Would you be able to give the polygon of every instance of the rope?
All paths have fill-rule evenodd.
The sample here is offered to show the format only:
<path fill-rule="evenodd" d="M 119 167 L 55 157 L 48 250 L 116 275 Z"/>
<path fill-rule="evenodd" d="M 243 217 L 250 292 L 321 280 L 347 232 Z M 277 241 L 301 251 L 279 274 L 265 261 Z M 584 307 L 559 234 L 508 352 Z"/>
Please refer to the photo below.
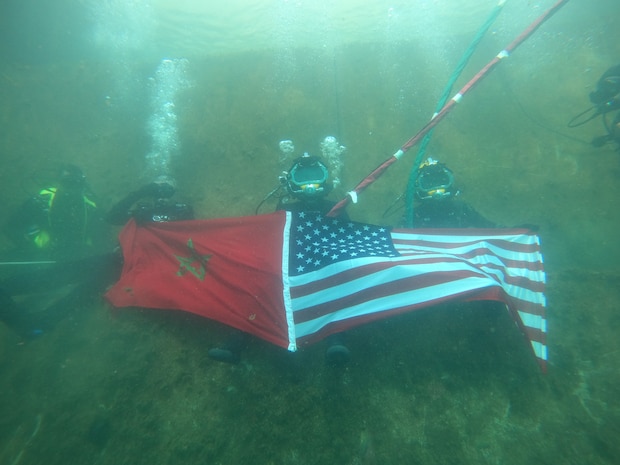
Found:
<path fill-rule="evenodd" d="M 327 216 L 337 216 L 342 209 L 352 200 L 356 203 L 358 195 L 383 174 L 391 165 L 397 161 L 414 145 L 441 121 L 453 109 L 455 105 L 461 101 L 464 95 L 475 87 L 502 59 L 506 57 L 534 32 L 548 19 L 562 7 L 569 0 L 558 0 L 555 4 L 545 12 L 525 29 L 517 38 L 501 51 L 486 65 L 456 94 L 452 98 L 418 133 L 411 138 L 396 152 L 389 158 L 376 168 L 351 191 L 328 212 Z"/>
<path fill-rule="evenodd" d="M 448 100 L 456 81 L 466 66 L 474 52 L 477 46 L 497 17 L 505 4 L 506 0 L 500 0 L 476 34 L 469 46 L 461 58 L 446 85 L 435 110 L 435 115 L 441 110 Z M 426 148 L 429 143 L 432 136 L 433 130 L 430 130 L 425 136 L 421 143 L 417 155 L 410 173 L 405 196 L 406 213 L 405 218 L 407 227 L 413 227 L 414 209 L 413 203 L 415 188 L 415 181 L 417 177 L 420 165 L 426 154 Z"/>

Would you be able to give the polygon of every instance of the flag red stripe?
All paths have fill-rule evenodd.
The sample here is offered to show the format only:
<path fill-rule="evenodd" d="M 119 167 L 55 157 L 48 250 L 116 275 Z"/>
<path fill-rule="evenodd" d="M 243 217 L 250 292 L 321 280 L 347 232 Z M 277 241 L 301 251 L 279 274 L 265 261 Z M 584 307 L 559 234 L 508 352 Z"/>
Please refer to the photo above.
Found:
<path fill-rule="evenodd" d="M 322 304 L 318 304 L 304 310 L 295 310 L 295 322 L 300 323 L 324 316 L 340 309 L 351 307 L 355 305 L 384 297 L 397 295 L 405 290 L 420 290 L 434 286 L 455 284 L 459 281 L 469 278 L 479 278 L 489 281 L 484 274 L 471 271 L 461 270 L 454 272 L 430 273 L 417 276 L 406 277 L 386 283 L 377 283 L 373 285 L 369 282 L 367 287 L 351 294 L 336 298 Z M 467 293 L 455 293 L 447 297 L 453 298 Z M 431 301 L 425 299 L 426 303 Z"/>
<path fill-rule="evenodd" d="M 528 338 L 529 339 L 535 341 L 536 341 L 542 344 L 546 344 L 546 333 L 541 331 L 540 329 L 534 328 L 527 326 L 523 326 L 523 330 Z"/>
<path fill-rule="evenodd" d="M 318 292 L 329 287 L 335 287 L 394 266 L 393 263 L 380 262 L 363 265 L 335 274 L 330 274 L 322 278 L 316 278 L 306 284 L 302 284 L 291 287 L 291 297 L 295 298 L 300 297 Z M 398 266 L 413 265 L 423 265 L 453 263 L 463 263 L 464 261 L 457 258 L 448 256 L 440 257 L 427 257 L 423 255 L 419 256 L 408 256 L 406 261 L 393 262 Z M 533 292 L 544 292 L 544 283 L 539 282 L 523 277 L 508 276 L 504 278 L 508 284 L 512 284 L 523 288 Z M 492 267 L 503 272 L 503 267 Z"/>
<path fill-rule="evenodd" d="M 439 236 L 435 238 L 429 235 L 414 236 L 410 239 L 395 238 L 393 234 L 393 242 L 397 248 L 405 248 L 409 246 L 416 248 L 421 247 L 437 248 L 447 251 L 458 248 L 470 248 L 478 245 L 482 243 L 490 247 L 494 247 L 508 251 L 515 254 L 524 253 L 530 253 L 534 251 L 532 244 L 516 242 L 513 242 L 507 238 L 506 239 L 494 238 L 490 239 L 483 236 L 477 236 L 477 240 L 471 241 L 459 240 L 458 242 L 444 241 Z"/>
<path fill-rule="evenodd" d="M 485 263 L 480 268 L 484 270 L 492 269 L 501 273 L 505 283 L 524 288 L 534 292 L 544 292 L 544 282 L 536 281 L 524 276 L 519 276 L 507 275 L 505 272 L 507 268 L 514 270 L 527 270 L 533 272 L 541 271 L 538 266 L 531 266 L 532 262 L 509 260 L 510 264 L 506 261 L 505 266 L 492 263 L 488 261 L 489 257 L 498 257 L 493 254 L 476 255 L 479 258 L 483 258 Z M 461 260 L 462 255 L 458 255 L 459 258 L 449 257 L 451 256 L 427 257 L 421 255 L 417 257 L 413 255 L 405 255 L 408 257 L 415 258 L 417 264 L 446 263 L 453 263 L 467 261 L 471 266 L 473 257 L 468 260 Z"/>
<path fill-rule="evenodd" d="M 485 247 L 470 248 L 465 252 L 451 252 L 453 249 L 465 247 L 464 245 L 449 244 L 454 247 L 443 247 L 443 244 L 435 243 L 431 247 L 418 241 L 416 244 L 411 243 L 409 247 L 405 248 L 399 245 L 396 246 L 396 250 L 403 255 L 423 254 L 424 253 L 440 253 L 457 256 L 470 260 L 476 258 L 494 257 L 503 262 L 507 267 L 526 269 L 532 271 L 543 271 L 542 263 L 535 261 L 535 254 L 536 250 L 520 251 L 516 254 L 523 255 L 527 254 L 531 255 L 531 260 L 527 260 L 526 257 L 509 257 L 500 255 L 499 252 Z M 501 249 L 510 253 L 514 253 L 503 246 Z M 433 250 L 425 250 L 430 247 Z"/>

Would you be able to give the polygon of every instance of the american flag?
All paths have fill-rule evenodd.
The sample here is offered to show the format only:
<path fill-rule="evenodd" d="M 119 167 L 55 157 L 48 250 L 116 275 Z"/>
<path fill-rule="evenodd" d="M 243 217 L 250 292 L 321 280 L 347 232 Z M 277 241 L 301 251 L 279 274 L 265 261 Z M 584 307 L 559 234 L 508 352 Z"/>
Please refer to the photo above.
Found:
<path fill-rule="evenodd" d="M 291 256 L 289 260 L 289 275 L 298 275 L 319 269 L 331 264 L 356 258 L 383 257 L 395 257 L 399 255 L 393 245 L 387 228 L 326 217 L 316 212 L 300 212 L 292 215 L 291 230 Z"/>
<path fill-rule="evenodd" d="M 327 217 L 315 212 L 280 212 L 272 214 L 233 218 L 138 225 L 132 220 L 119 235 L 124 257 L 124 269 L 120 280 L 105 295 L 116 307 L 134 306 L 187 311 L 224 323 L 291 350 L 320 339 L 331 333 L 347 330 L 360 324 L 449 301 L 492 299 L 505 302 L 513 317 L 530 341 L 535 354 L 544 366 L 546 360 L 544 274 L 538 236 L 524 229 L 474 229 L 401 230 Z"/>
<path fill-rule="evenodd" d="M 325 217 L 317 213 L 291 214 L 289 271 L 287 309 L 295 328 L 293 342 L 310 338 L 331 326 L 341 331 L 350 327 L 353 319 L 360 323 L 452 300 L 491 299 L 505 302 L 518 323 L 530 339 L 535 354 L 542 363 L 546 360 L 544 274 L 538 237 L 524 230 L 475 230 L 471 229 L 397 230 Z"/>

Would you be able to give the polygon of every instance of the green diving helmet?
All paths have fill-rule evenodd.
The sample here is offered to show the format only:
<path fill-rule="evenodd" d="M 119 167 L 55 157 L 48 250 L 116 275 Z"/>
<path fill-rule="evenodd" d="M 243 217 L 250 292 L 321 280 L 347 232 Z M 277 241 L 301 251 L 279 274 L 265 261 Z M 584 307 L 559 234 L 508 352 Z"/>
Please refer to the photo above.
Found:
<path fill-rule="evenodd" d="M 422 200 L 429 199 L 443 199 L 454 196 L 458 193 L 454 186 L 454 177 L 452 172 L 446 165 L 431 158 L 429 158 L 420 165 L 415 183 L 416 193 L 417 197 Z"/>
<path fill-rule="evenodd" d="M 286 177 L 286 184 L 289 191 L 292 195 L 300 199 L 310 200 L 325 196 L 330 190 L 327 182 L 329 175 L 326 165 L 316 156 L 311 156 L 305 152 L 304 155 L 295 160 Z"/>

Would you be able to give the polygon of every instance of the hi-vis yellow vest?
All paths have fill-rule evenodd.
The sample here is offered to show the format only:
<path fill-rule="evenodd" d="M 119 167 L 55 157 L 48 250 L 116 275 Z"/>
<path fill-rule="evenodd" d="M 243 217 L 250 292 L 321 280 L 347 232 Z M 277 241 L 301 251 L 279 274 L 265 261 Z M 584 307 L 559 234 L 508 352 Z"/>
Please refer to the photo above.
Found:
<path fill-rule="evenodd" d="M 43 249 L 49 246 L 51 241 L 51 237 L 49 231 L 43 227 L 34 237 L 33 241 L 37 248 Z M 57 187 L 51 187 L 49 188 L 43 189 L 39 192 L 39 196 L 46 200 L 47 204 L 48 218 L 48 227 L 49 225 L 49 212 L 51 212 L 57 191 Z M 85 213 L 86 225 L 88 221 L 88 213 L 89 207 L 95 209 L 97 205 L 84 195 L 83 197 Z M 85 237 L 85 242 L 90 242 L 90 238 Z"/>

